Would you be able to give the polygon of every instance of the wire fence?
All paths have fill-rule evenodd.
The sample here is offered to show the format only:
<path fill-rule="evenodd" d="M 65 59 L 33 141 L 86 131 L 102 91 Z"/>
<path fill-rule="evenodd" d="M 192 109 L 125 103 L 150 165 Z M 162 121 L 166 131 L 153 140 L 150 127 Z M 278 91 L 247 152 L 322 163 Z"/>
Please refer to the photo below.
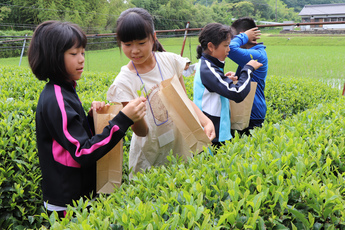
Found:
<path fill-rule="evenodd" d="M 20 56 L 24 49 L 24 56 L 28 49 L 31 40 L 31 36 L 0 36 L 0 58 L 16 57 Z M 88 34 L 87 37 L 88 42 L 87 45 L 87 50 L 104 50 L 117 47 L 116 32 L 111 34 Z M 156 31 L 158 38 L 165 38 L 182 37 L 184 36 L 183 32 L 186 30 L 178 31 L 168 30 L 170 31 Z M 195 32 L 191 31 L 187 36 L 190 37 L 194 36 L 198 36 L 199 32 Z M 26 43 L 23 47 L 23 45 L 26 40 Z M 200 31 L 200 29 L 197 30 Z"/>
<path fill-rule="evenodd" d="M 26 36 L 0 36 L 0 58 L 14 57 L 18 57 L 26 54 L 31 40 L 31 36 L 24 35 Z M 106 33 L 104 34 L 87 34 L 88 43 L 87 50 L 103 50 L 117 47 L 116 33 Z M 185 29 L 161 30 L 156 31 L 158 38 L 185 37 L 193 37 L 198 35 L 202 28 L 190 28 L 186 27 Z M 279 23 L 258 25 L 259 28 L 268 28 L 277 27 L 292 26 L 297 27 L 309 25 L 313 25 L 340 24 L 345 24 L 345 21 L 339 21 L 337 22 L 317 22 L 295 23 Z M 183 46 L 182 51 L 183 53 Z"/>

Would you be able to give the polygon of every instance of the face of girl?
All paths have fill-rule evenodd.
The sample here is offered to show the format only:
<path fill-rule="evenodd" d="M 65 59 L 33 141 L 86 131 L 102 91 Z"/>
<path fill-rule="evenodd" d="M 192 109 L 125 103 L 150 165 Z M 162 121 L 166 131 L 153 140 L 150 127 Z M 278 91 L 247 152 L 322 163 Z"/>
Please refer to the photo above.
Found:
<path fill-rule="evenodd" d="M 75 81 L 80 79 L 83 71 L 85 58 L 85 49 L 82 47 L 76 48 L 78 47 L 73 47 L 65 51 L 64 56 L 64 60 L 66 71 L 69 77 L 69 80 L 75 80 Z"/>
<path fill-rule="evenodd" d="M 146 62 L 151 61 L 152 55 L 152 48 L 154 44 L 154 41 L 152 37 L 148 37 L 142 40 L 135 40 L 127 42 L 121 42 L 121 46 L 124 53 L 136 66 L 143 65 L 145 65 Z"/>
<path fill-rule="evenodd" d="M 212 44 L 213 48 L 211 51 L 210 55 L 220 60 L 221 61 L 225 61 L 226 58 L 230 50 L 229 46 L 231 41 L 230 36 L 228 39 L 221 42 L 217 48 Z"/>

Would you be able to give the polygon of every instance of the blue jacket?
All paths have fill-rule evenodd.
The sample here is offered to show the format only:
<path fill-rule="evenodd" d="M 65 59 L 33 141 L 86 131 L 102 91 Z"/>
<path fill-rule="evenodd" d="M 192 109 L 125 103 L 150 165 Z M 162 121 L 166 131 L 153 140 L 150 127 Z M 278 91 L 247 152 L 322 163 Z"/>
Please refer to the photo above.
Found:
<path fill-rule="evenodd" d="M 222 142 L 226 140 L 230 140 L 232 137 L 230 131 L 231 127 L 230 116 L 229 99 L 233 100 L 236 102 L 241 102 L 248 94 L 250 90 L 250 80 L 251 74 L 254 69 L 253 67 L 247 65 L 241 70 L 241 74 L 239 75 L 237 84 L 233 84 L 233 81 L 224 75 L 224 63 L 219 61 L 218 59 L 203 53 L 203 54 L 199 61 L 194 78 L 194 92 L 193 99 L 195 104 L 202 110 L 205 115 L 211 119 L 215 127 L 216 137 L 212 142 Z"/>
<path fill-rule="evenodd" d="M 267 109 L 264 92 L 266 79 L 267 76 L 268 64 L 267 54 L 265 50 L 266 46 L 260 43 L 249 49 L 240 48 L 248 42 L 248 36 L 244 33 L 240 33 L 242 34 L 236 35 L 231 41 L 230 46 L 230 51 L 228 57 L 236 63 L 238 64 L 238 68 L 236 74 L 238 77 L 239 72 L 252 58 L 263 64 L 263 66 L 253 72 L 252 81 L 257 82 L 257 87 L 252 109 L 251 116 L 251 120 L 261 120 L 265 119 Z"/>

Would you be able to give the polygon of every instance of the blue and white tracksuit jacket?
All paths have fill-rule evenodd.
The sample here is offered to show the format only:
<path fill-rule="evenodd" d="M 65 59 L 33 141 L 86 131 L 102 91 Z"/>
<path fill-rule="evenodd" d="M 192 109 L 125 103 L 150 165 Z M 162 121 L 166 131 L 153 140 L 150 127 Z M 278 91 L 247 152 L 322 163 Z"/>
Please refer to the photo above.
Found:
<path fill-rule="evenodd" d="M 268 61 L 267 54 L 265 50 L 266 46 L 264 46 L 262 42 L 258 44 L 249 49 L 240 48 L 248 42 L 248 37 L 245 33 L 241 33 L 235 36 L 231 41 L 230 46 L 230 51 L 228 57 L 233 61 L 238 64 L 238 68 L 236 74 L 237 75 L 246 64 L 252 59 L 256 60 L 264 65 L 254 71 L 251 81 L 257 82 L 257 87 L 255 95 L 250 119 L 254 122 L 258 120 L 261 124 L 264 120 L 266 115 L 267 109 L 264 92 L 268 68 Z"/>
<path fill-rule="evenodd" d="M 202 110 L 205 115 L 211 119 L 215 127 L 216 137 L 212 142 L 214 143 L 223 142 L 232 138 L 231 133 L 230 111 L 229 98 L 237 103 L 243 101 L 250 91 L 250 79 L 254 69 L 252 66 L 246 65 L 242 70 L 240 75 L 238 75 L 238 83 L 234 84 L 228 77 L 224 75 L 224 63 L 213 57 L 204 53 L 203 53 L 198 64 L 194 80 L 194 92 L 193 99 L 195 104 Z"/>

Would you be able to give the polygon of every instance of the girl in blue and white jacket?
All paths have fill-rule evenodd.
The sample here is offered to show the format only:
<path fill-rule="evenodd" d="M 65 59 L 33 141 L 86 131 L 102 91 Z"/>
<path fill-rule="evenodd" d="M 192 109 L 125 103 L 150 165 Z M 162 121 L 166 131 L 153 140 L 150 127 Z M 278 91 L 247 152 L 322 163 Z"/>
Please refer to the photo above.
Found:
<path fill-rule="evenodd" d="M 250 80 L 253 71 L 260 67 L 262 64 L 254 60 L 249 61 L 240 72 L 240 76 L 236 77 L 233 72 L 224 73 L 224 66 L 225 60 L 230 50 L 229 46 L 231 38 L 230 27 L 219 23 L 210 23 L 204 27 L 199 36 L 199 44 L 197 50 L 199 62 L 196 71 L 194 82 L 194 94 L 193 99 L 195 104 L 202 110 L 205 115 L 211 119 L 215 127 L 216 137 L 212 142 L 214 146 L 218 146 L 231 139 L 231 128 L 229 99 L 238 102 L 243 101 L 250 91 Z M 233 80 L 239 80 L 235 85 Z"/>

